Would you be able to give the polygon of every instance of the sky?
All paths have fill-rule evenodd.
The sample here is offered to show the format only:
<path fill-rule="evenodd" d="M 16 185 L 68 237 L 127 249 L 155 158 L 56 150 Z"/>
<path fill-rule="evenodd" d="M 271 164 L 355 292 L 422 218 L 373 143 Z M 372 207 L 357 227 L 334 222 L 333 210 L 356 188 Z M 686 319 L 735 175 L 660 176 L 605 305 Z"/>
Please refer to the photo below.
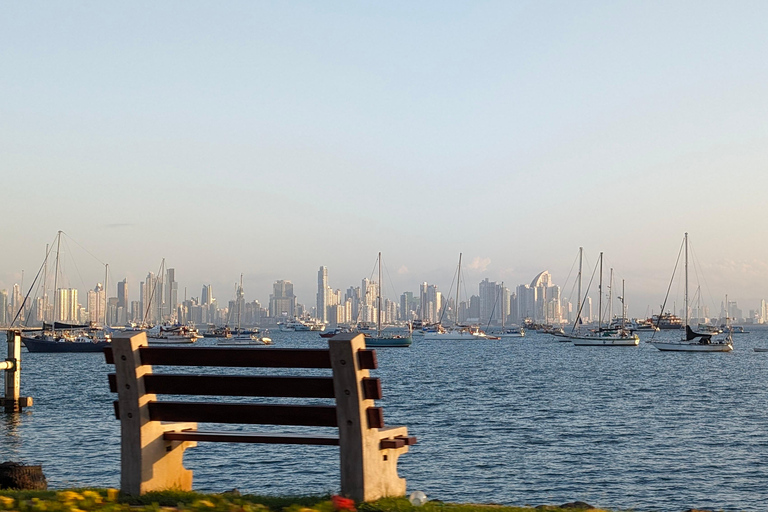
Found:
<path fill-rule="evenodd" d="M 593 265 L 600 251 L 625 285 L 629 313 L 640 317 L 663 302 L 684 232 L 688 232 L 712 306 L 728 296 L 746 310 L 768 296 L 768 239 L 765 228 L 768 150 L 768 3 L 761 1 L 438 1 L 417 2 L 141 1 L 0 2 L 0 173 L 3 193 L 0 228 L 0 289 L 9 289 L 24 276 L 26 289 L 59 229 L 68 235 L 78 275 L 74 285 L 83 290 L 102 280 L 106 262 L 115 281 L 127 277 L 136 301 L 139 282 L 164 259 L 190 298 L 209 282 L 220 302 L 234 298 L 234 284 L 243 273 L 246 299 L 267 303 L 275 279 L 291 280 L 301 303 L 314 306 L 318 267 L 329 267 L 329 285 L 343 290 L 370 276 L 380 250 L 386 267 L 384 290 L 392 299 L 426 281 L 448 294 L 460 252 L 469 295 L 485 277 L 513 288 L 547 269 L 568 296 L 579 246 Z"/>

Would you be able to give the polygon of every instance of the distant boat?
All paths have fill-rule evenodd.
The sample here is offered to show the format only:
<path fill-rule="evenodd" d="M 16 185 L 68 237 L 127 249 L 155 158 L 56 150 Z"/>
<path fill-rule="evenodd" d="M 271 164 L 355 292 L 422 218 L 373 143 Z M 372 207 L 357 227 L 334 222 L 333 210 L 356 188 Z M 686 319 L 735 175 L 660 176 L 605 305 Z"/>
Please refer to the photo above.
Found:
<path fill-rule="evenodd" d="M 237 327 L 231 331 L 230 337 L 221 339 L 217 342 L 217 346 L 240 346 L 269 345 L 273 342 L 267 335 L 261 335 L 259 329 L 243 329 L 241 326 L 241 308 L 243 293 L 243 285 L 242 281 L 243 277 L 241 273 L 239 288 L 236 289 L 237 315 Z"/>
<path fill-rule="evenodd" d="M 21 340 L 29 352 L 36 353 L 53 353 L 102 352 L 104 348 L 110 345 L 111 339 L 110 334 L 101 329 L 92 328 L 86 325 L 78 325 L 55 322 L 53 325 L 44 324 L 44 330 L 35 336 L 22 335 Z"/>
<path fill-rule="evenodd" d="M 382 287 L 381 252 L 378 252 L 378 276 L 379 280 L 377 288 L 377 306 L 378 310 L 377 319 L 376 334 L 368 333 L 364 333 L 366 347 L 409 347 L 412 343 L 412 332 L 409 325 L 408 335 L 402 334 L 386 333 L 382 333 L 381 320 L 383 310 L 382 305 L 381 291 Z"/>
<path fill-rule="evenodd" d="M 166 323 L 161 325 L 155 326 L 146 331 L 148 344 L 183 344 L 196 342 L 198 338 L 202 338 L 195 327 L 187 325 Z"/>
<path fill-rule="evenodd" d="M 724 338 L 714 339 L 714 333 L 698 333 L 693 331 L 688 323 L 688 233 L 685 233 L 684 239 L 685 257 L 685 300 L 684 306 L 685 316 L 683 324 L 684 326 L 684 332 L 679 341 L 650 341 L 656 348 L 662 351 L 710 352 L 729 352 L 733 350 L 731 334 L 728 332 Z"/>
<path fill-rule="evenodd" d="M 573 328 L 566 336 L 575 346 L 599 346 L 603 347 L 614 346 L 622 346 L 626 347 L 639 345 L 639 337 L 623 327 L 617 329 L 603 328 L 601 324 L 602 310 L 602 273 L 603 254 L 601 251 L 599 259 L 600 273 L 598 291 L 599 298 L 598 319 L 598 328 L 594 331 L 582 332 L 576 328 L 579 326 L 581 303 L 581 298 L 579 295 L 579 310 L 577 314 L 577 318 Z M 580 248 L 579 263 L 579 290 L 581 290 L 582 262 L 582 248 Z"/>

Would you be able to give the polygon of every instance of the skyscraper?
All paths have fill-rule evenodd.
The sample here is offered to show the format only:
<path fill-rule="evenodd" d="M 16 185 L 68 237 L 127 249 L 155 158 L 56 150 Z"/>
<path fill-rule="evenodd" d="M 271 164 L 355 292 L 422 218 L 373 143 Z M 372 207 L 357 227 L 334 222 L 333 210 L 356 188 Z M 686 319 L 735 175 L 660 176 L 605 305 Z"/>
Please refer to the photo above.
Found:
<path fill-rule="evenodd" d="M 8 290 L 4 289 L 0 291 L 0 326 L 7 326 L 10 322 L 8 318 L 9 317 L 8 310 Z"/>
<path fill-rule="evenodd" d="M 293 292 L 293 285 L 290 281 L 278 280 L 273 285 L 273 294 L 270 294 L 270 298 L 269 313 L 271 318 L 288 317 L 294 317 L 296 313 L 297 300 Z"/>
<path fill-rule="evenodd" d="M 327 267 L 320 266 L 318 273 L 317 306 L 317 318 L 326 324 L 328 320 L 328 282 Z"/>
<path fill-rule="evenodd" d="M 207 306 L 211 304 L 213 300 L 212 291 L 212 285 L 203 285 L 201 296 L 201 305 Z"/>
<path fill-rule="evenodd" d="M 123 307 L 125 312 L 127 311 L 129 302 L 128 297 L 128 290 L 127 279 L 125 279 L 117 283 L 117 296 L 118 300 L 117 307 Z"/>
<path fill-rule="evenodd" d="M 164 316 L 172 318 L 175 316 L 178 303 L 178 284 L 175 279 L 175 268 L 168 268 L 166 273 L 167 277 L 165 298 L 164 311 Z"/>

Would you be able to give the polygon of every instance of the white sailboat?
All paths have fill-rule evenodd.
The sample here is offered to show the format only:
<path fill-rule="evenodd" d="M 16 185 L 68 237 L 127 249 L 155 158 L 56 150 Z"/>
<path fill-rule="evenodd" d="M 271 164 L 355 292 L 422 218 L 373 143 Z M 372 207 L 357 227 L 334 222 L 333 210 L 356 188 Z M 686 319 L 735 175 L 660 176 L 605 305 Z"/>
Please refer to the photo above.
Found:
<path fill-rule="evenodd" d="M 575 346 L 639 346 L 639 336 L 630 332 L 624 328 L 616 329 L 602 328 L 602 273 L 603 253 L 601 252 L 599 257 L 600 273 L 598 292 L 599 292 L 598 325 L 597 330 L 584 333 L 576 330 L 580 317 L 580 310 L 577 316 L 576 322 L 572 331 L 567 337 Z M 581 247 L 580 249 L 579 288 L 581 288 Z"/>
<path fill-rule="evenodd" d="M 382 285 L 381 252 L 378 252 L 378 278 L 379 280 L 377 288 L 377 325 L 376 334 L 364 333 L 366 347 L 409 347 L 412 343 L 412 331 L 410 325 L 407 334 L 396 334 L 382 333 L 381 319 L 383 314 L 381 291 Z"/>
<path fill-rule="evenodd" d="M 446 341 L 459 340 L 468 340 L 487 339 L 488 335 L 477 326 L 462 325 L 458 323 L 458 312 L 457 310 L 454 327 L 446 328 L 438 324 L 436 329 L 424 332 L 424 340 L 442 340 Z M 455 305 L 458 310 L 459 300 L 459 291 L 461 280 L 461 266 L 462 254 L 460 254 L 459 259 L 456 284 L 457 282 Z"/>
<path fill-rule="evenodd" d="M 241 305 L 243 301 L 242 297 L 243 293 L 242 278 L 241 274 L 239 287 L 236 292 L 237 312 L 237 325 L 236 329 L 232 331 L 230 337 L 220 339 L 217 343 L 218 346 L 260 346 L 272 344 L 271 338 L 262 335 L 256 330 L 246 330 L 241 328 Z"/>
<path fill-rule="evenodd" d="M 688 233 L 686 232 L 684 237 L 685 255 L 685 293 L 684 298 L 685 302 L 684 309 L 684 331 L 679 341 L 648 341 L 661 351 L 709 352 L 729 352 L 733 350 L 733 346 L 731 333 L 727 332 L 723 338 L 714 338 L 714 333 L 697 333 L 692 330 L 689 324 L 688 269 Z"/>

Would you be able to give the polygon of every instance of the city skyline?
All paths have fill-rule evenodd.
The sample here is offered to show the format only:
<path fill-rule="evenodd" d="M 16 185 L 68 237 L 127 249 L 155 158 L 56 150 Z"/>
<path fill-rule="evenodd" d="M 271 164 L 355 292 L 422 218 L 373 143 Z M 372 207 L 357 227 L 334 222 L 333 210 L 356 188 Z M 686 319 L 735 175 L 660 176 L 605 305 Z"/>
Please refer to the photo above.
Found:
<path fill-rule="evenodd" d="M 256 308 L 258 312 L 249 311 L 248 318 L 286 318 L 307 314 L 330 323 L 376 322 L 375 299 L 380 284 L 374 274 L 337 287 L 332 286 L 328 266 L 320 266 L 317 271 L 316 291 L 313 303 L 308 294 L 302 296 L 294 293 L 295 283 L 290 280 L 273 280 L 267 300 L 254 294 L 247 298 L 243 284 L 234 283 L 233 293 L 218 294 L 211 283 L 198 285 L 198 294 L 176 281 L 176 269 L 163 263 L 158 274 L 150 270 L 142 281 L 131 282 L 128 277 L 120 279 L 110 274 L 106 291 L 102 281 L 84 291 L 85 305 L 80 304 L 77 287 L 72 287 L 71 282 L 58 278 L 46 263 L 38 271 L 47 277 L 45 287 L 39 281 L 29 299 L 30 317 L 41 319 L 40 309 L 46 310 L 49 322 L 53 311 L 53 283 L 58 282 L 57 307 L 60 321 L 77 321 L 93 311 L 102 325 L 109 308 L 111 326 L 145 320 L 154 323 L 171 318 L 191 319 L 188 312 L 175 314 L 181 305 L 210 307 L 210 313 L 195 316 L 198 322 L 233 324 L 232 312 L 234 304 Z M 570 324 L 575 320 L 578 309 L 576 294 L 578 268 L 572 266 L 567 281 L 555 280 L 548 270 L 540 271 L 529 284 L 491 281 L 488 277 L 474 283 L 467 282 L 466 268 L 462 270 L 462 285 L 457 297 L 465 310 L 459 310 L 460 319 L 483 323 L 503 321 L 502 308 L 508 324 L 529 320 L 549 324 Z M 445 302 L 455 303 L 456 291 L 455 280 L 447 287 L 424 281 L 414 289 L 395 290 L 393 282 L 384 282 L 382 288 L 386 321 L 419 319 L 431 322 L 454 320 L 452 306 L 444 317 Z M 700 285 L 692 281 L 690 314 L 716 320 L 723 317 L 723 308 L 727 307 L 730 316 L 741 321 L 764 323 L 768 314 L 764 298 L 754 305 L 741 303 L 733 296 L 720 301 L 706 299 Z M 610 268 L 603 276 L 604 318 L 621 316 L 621 295 L 631 302 L 631 296 L 625 296 L 623 279 Z M 587 321 L 597 319 L 597 265 L 590 270 L 587 257 L 583 270 L 582 299 L 588 301 L 581 316 Z M 684 317 L 680 282 L 671 294 L 664 310 Z M 27 290 L 15 284 L 6 296 L 0 303 L 17 305 Z M 341 305 L 355 295 L 375 310 L 371 311 L 347 303 L 345 312 L 330 311 L 332 306 Z M 627 317 L 648 318 L 662 308 L 648 305 L 644 312 L 633 311 L 629 302 L 627 308 Z M 412 306 L 412 313 L 406 313 L 404 301 Z M 55 258 L 52 249 L 48 259 Z M 390 305 L 397 313 L 389 311 Z"/>
<path fill-rule="evenodd" d="M 745 1 L 732 5 L 649 2 L 440 2 L 333 5 L 304 2 L 140 2 L 129 4 L 70 2 L 55 5 L 36 1 L 0 5 L 0 44 L 4 49 L 4 72 L 0 78 L 0 163 L 5 185 L 1 227 L 0 290 L 31 281 L 58 229 L 100 260 L 68 269 L 81 295 L 103 280 L 103 263 L 109 263 L 112 275 L 136 286 L 164 260 L 179 271 L 177 295 L 199 296 L 202 284 L 211 284 L 217 296 L 232 295 L 242 272 L 246 297 L 266 304 L 274 280 L 291 281 L 302 304 L 317 305 L 317 268 L 327 266 L 329 286 L 342 290 L 368 275 L 380 250 L 389 271 L 384 290 L 392 300 L 426 282 L 448 291 L 459 253 L 464 253 L 466 282 L 528 283 L 546 269 L 557 283 L 566 283 L 579 247 L 584 247 L 593 265 L 600 251 L 626 284 L 630 315 L 641 316 L 662 303 L 684 231 L 690 233 L 704 292 L 715 305 L 728 298 L 754 310 L 768 293 L 768 238 L 761 236 L 767 157 L 768 70 L 762 50 L 768 43 L 762 20 L 768 16 L 768 3 Z"/>

